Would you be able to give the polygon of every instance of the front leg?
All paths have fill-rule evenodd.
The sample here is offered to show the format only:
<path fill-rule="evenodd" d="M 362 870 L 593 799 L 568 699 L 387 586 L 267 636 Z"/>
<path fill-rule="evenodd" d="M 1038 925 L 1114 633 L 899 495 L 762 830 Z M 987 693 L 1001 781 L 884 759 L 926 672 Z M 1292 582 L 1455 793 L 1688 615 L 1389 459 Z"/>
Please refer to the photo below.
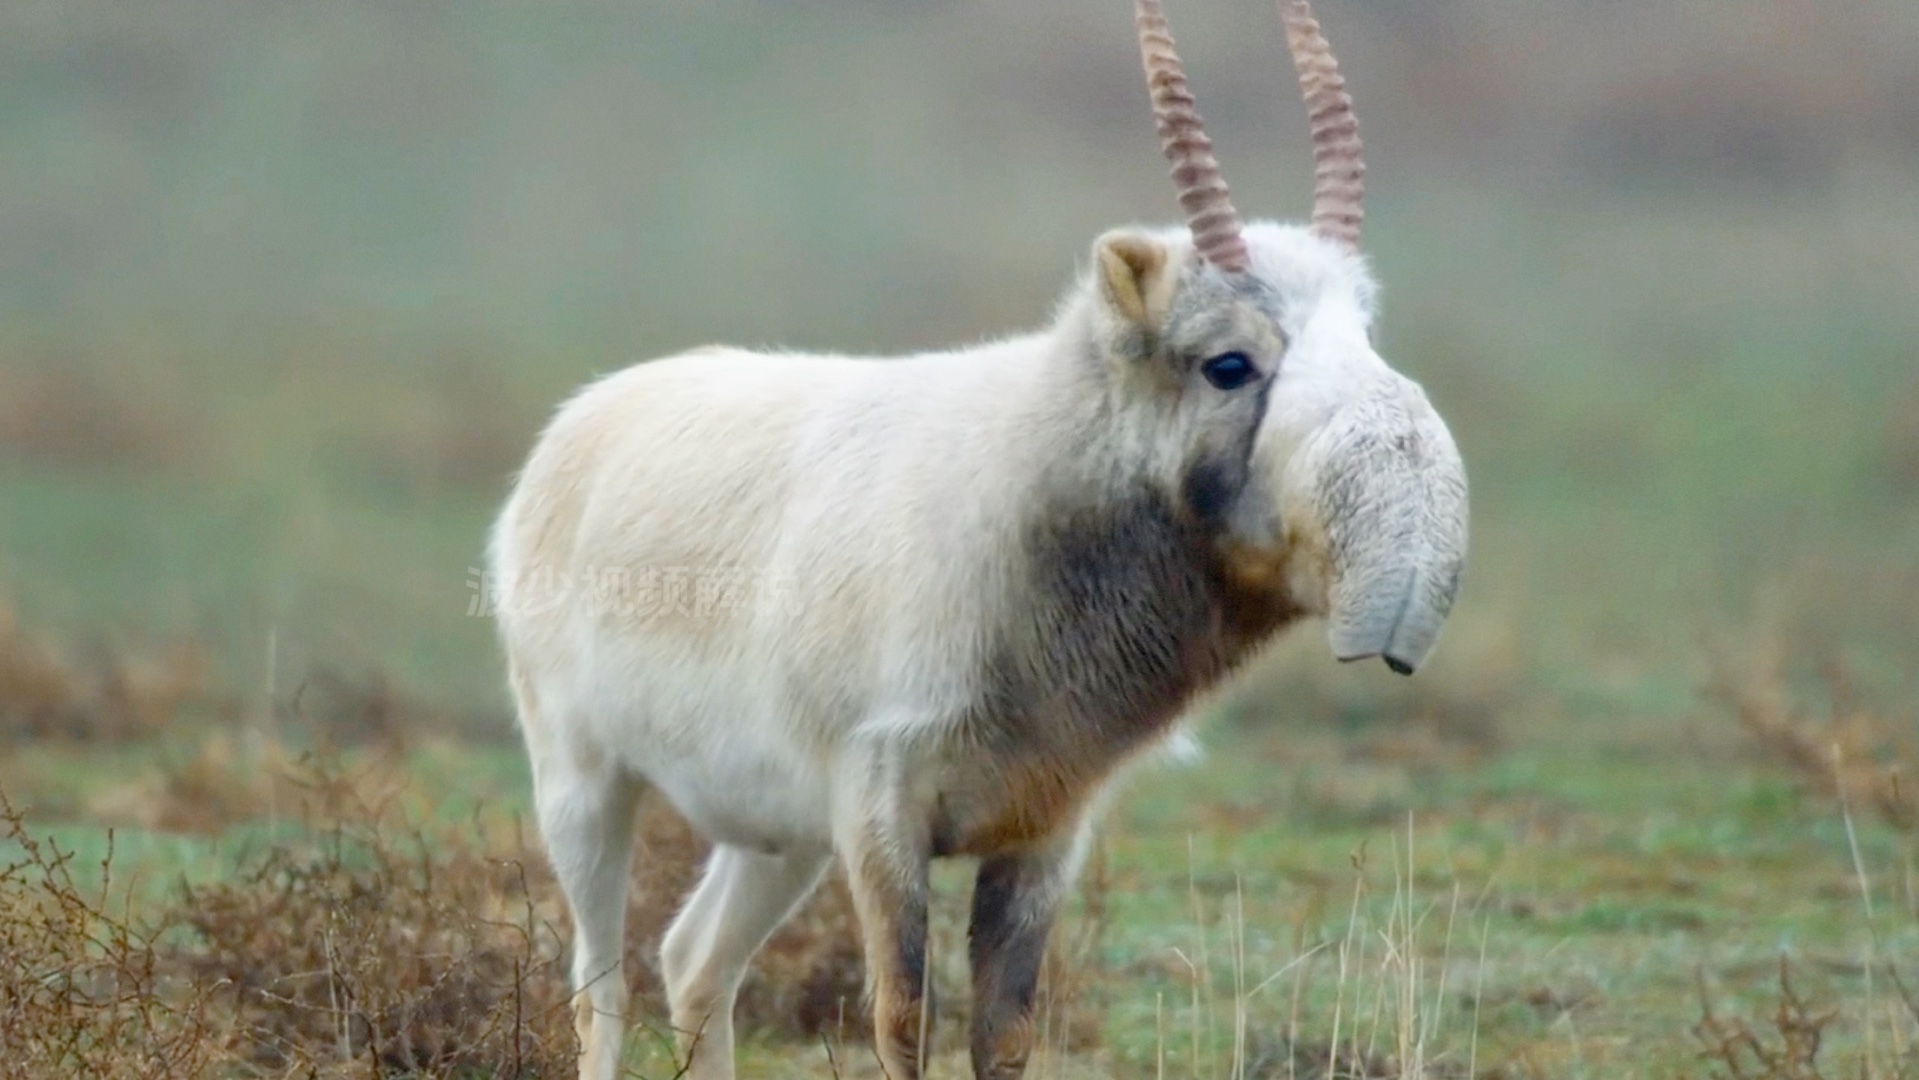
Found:
<path fill-rule="evenodd" d="M 875 798 L 849 810 L 836 838 L 862 932 L 868 985 L 872 1001 L 877 1056 L 888 1080 L 919 1080 L 923 1067 L 924 1041 L 931 1028 L 931 1007 L 927 990 L 927 906 L 930 853 L 922 825 L 894 798 Z"/>
<path fill-rule="evenodd" d="M 1084 858 L 1086 828 L 1067 841 L 1044 849 L 991 856 L 982 861 L 976 880 L 968 941 L 974 993 L 970 1045 L 975 1080 L 1016 1080 L 1024 1073 L 1034 1040 L 1033 1015 L 1036 991 L 1051 926 Z"/>

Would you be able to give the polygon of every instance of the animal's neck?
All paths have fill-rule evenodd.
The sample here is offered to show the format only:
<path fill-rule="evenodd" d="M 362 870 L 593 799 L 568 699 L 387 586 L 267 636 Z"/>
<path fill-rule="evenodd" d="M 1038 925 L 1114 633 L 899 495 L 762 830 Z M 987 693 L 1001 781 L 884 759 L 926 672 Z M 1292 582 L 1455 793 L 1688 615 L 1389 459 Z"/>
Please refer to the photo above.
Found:
<path fill-rule="evenodd" d="M 1051 515 L 1066 509 L 1080 510 L 1137 495 L 1143 486 L 1173 492 L 1173 465 L 1141 410 L 1136 389 L 1121 385 L 1121 373 L 1100 344 L 1091 297 L 1080 297 L 1066 303 L 1032 358 L 1030 376 L 1035 382 L 1023 399 L 1029 413 L 1021 423 L 1035 454 L 1028 468 L 1037 485 L 1030 502 L 1036 513 Z"/>

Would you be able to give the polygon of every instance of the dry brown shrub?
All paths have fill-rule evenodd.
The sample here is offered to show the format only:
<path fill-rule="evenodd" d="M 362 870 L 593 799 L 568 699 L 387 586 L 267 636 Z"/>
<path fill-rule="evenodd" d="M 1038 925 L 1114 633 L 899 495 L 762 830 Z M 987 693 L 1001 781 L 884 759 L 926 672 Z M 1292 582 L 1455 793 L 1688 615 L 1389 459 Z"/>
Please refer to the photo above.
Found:
<path fill-rule="evenodd" d="M 72 854 L 31 833 L 16 810 L 0 795 L 0 842 L 17 852 L 0 870 L 0 1055 L 7 1076 L 33 1080 L 58 1077 L 189 1077 L 202 1075 L 223 1057 L 211 1033 L 204 995 L 171 968 L 166 951 L 156 944 L 161 931 L 144 929 L 109 909 L 111 857 L 104 861 L 99 890 L 83 890 L 76 881 Z"/>
<path fill-rule="evenodd" d="M 334 759 L 294 754 L 272 745 L 255 746 L 225 733 L 213 733 L 185 758 L 160 763 L 146 776 L 99 794 L 88 807 L 92 820 L 173 832 L 217 834 L 234 825 L 275 815 L 289 822 L 317 822 L 377 853 L 382 828 L 389 827 L 408 786 L 404 760 L 395 747 L 377 748 L 348 769 Z M 778 931 L 757 956 L 741 989 L 737 1018 L 742 1029 L 811 1040 L 823 1035 L 864 1039 L 871 1029 L 863 1000 L 863 960 L 850 895 L 836 873 L 805 908 Z M 658 965 L 658 944 L 696 881 L 709 847 L 664 800 L 649 797 L 642 806 L 628 921 L 628 978 L 635 994 L 635 1016 L 663 1024 L 667 1011 Z M 249 886 L 227 885 L 195 894 L 194 902 L 216 895 L 241 927 L 268 919 L 267 900 L 282 910 L 302 895 L 266 897 L 260 891 L 270 878 L 292 880 L 275 855 L 276 866 L 262 868 Z M 539 909 L 562 921 L 563 905 L 542 853 L 516 839 L 501 850 L 525 875 L 524 890 Z M 297 882 L 304 891 L 327 884 L 310 873 Z M 375 866 L 378 875 L 391 877 L 393 866 Z M 450 849 L 469 859 L 467 848 Z"/>
<path fill-rule="evenodd" d="M 100 646 L 77 658 L 21 625 L 12 608 L 0 600 L 0 740 L 59 738 L 93 743 L 122 742 L 148 737 L 167 728 L 185 710 L 216 714 L 232 712 L 232 700 L 217 689 L 208 652 L 192 644 L 175 644 L 149 654 L 126 654 Z"/>
<path fill-rule="evenodd" d="M 251 1075 L 337 1077 L 388 1075 L 554 1076 L 570 1069 L 572 1042 L 564 965 L 564 904 L 542 854 L 519 833 L 491 842 L 468 831 L 432 831 L 410 826 L 400 812 L 408 777 L 397 754 L 356 755 L 355 768 L 214 733 L 191 755 L 94 802 L 95 818 L 163 830 L 212 833 L 274 813 L 309 838 L 271 847 L 220 882 L 182 885 L 128 941 L 146 950 L 137 957 L 153 974 L 137 986 L 144 999 L 119 1003 L 147 1020 L 195 1024 L 177 1051 Z M 870 1037 L 857 923 L 845 885 L 837 874 L 759 953 L 742 987 L 736 1016 L 742 1029 L 782 1038 L 856 1045 Z M 664 1039 L 667 1012 L 657 966 L 658 942 L 695 882 L 709 846 L 661 799 L 643 805 L 629 914 L 628 959 L 634 1019 Z M 1049 1044 L 1078 1051 L 1099 1040 L 1096 964 L 1107 885 L 1102 861 L 1095 860 L 1084 896 L 1084 915 L 1062 926 L 1045 967 L 1039 1009 Z M 0 936 L 23 970 L 58 970 L 87 945 L 57 929 L 39 944 Z M 941 997 L 940 1027 L 951 1038 L 965 1029 L 964 992 Z M 949 944 L 963 939 L 964 927 L 945 919 L 935 930 Z M 13 907 L 18 884 L 0 876 L 0 900 Z M 82 1023 L 41 1017 L 19 1030 Z M 98 1037 L 84 1026 L 70 1038 L 88 1044 Z M 123 1064 L 103 1057 L 102 1076 Z M 156 1048 L 170 1035 L 141 1036 Z M 965 950 L 948 947 L 954 965 Z"/>
<path fill-rule="evenodd" d="M 354 672 L 323 663 L 314 665 L 286 702 L 276 704 L 277 723 L 310 732 L 317 741 L 332 747 L 374 746 L 398 750 L 422 735 L 446 733 L 458 725 L 456 719 L 430 703 L 406 691 L 380 671 Z"/>
<path fill-rule="evenodd" d="M 11 608 L 0 604 L 0 729 L 15 735 L 46 735 L 66 725 L 66 719 L 74 714 L 83 691 L 76 676 L 46 642 L 24 631 Z"/>
<path fill-rule="evenodd" d="M 222 1023 L 225 1050 L 258 1072 L 270 1075 L 348 1077 L 396 1075 L 528 1077 L 561 1075 L 572 1068 L 574 1046 L 559 934 L 537 870 L 521 859 L 489 857 L 470 841 L 408 829 L 356 807 L 312 845 L 274 848 L 245 873 L 210 885 L 185 885 L 168 923 L 183 933 L 167 959 L 199 986 Z"/>
<path fill-rule="evenodd" d="M 205 735 L 185 757 L 166 756 L 144 775 L 100 790 L 87 803 L 88 818 L 109 826 L 133 826 L 161 832 L 215 835 L 237 824 L 265 819 L 300 821 L 326 820 L 332 808 L 344 803 L 365 807 L 393 807 L 409 782 L 399 747 L 384 747 L 364 757 L 349 771 L 336 762 L 320 767 L 314 754 L 295 754 L 278 744 L 216 730 Z"/>
<path fill-rule="evenodd" d="M 196 424 L 169 403 L 180 400 L 172 394 L 154 394 L 151 387 L 125 385 L 101 379 L 91 363 L 72 355 L 18 355 L 0 356 L 0 458 L 63 466 L 158 468 L 180 462 L 195 454 L 204 425 Z"/>
<path fill-rule="evenodd" d="M 76 884 L 70 858 L 31 833 L 8 807 L 0 836 L 27 854 L 0 873 L 0 1054 L 8 1077 L 393 1076 L 556 1077 L 572 1069 L 571 1017 L 546 881 L 520 860 L 489 857 L 473 837 L 411 830 L 388 811 L 360 803 L 354 779 L 329 767 L 307 766 L 299 777 L 316 819 L 333 822 L 304 842 L 274 846 L 224 882 L 185 885 L 141 922 L 113 917 Z"/>
<path fill-rule="evenodd" d="M 1732 1080 L 1824 1080 L 1819 1060 L 1827 1028 L 1839 1017 L 1838 1009 L 1811 1007 L 1793 987 L 1789 961 L 1782 954 L 1779 964 L 1779 1002 L 1768 1026 L 1755 1023 L 1745 1017 L 1721 1015 L 1715 1010 L 1703 977 L 1699 988 L 1702 1016 L 1692 1031 L 1702 1045 L 1701 1056 Z M 1890 1075 L 1861 1069 L 1858 1075 L 1900 1080 L 1910 1074 L 1905 1067 Z"/>
<path fill-rule="evenodd" d="M 506 714 L 475 709 L 452 710 L 414 692 L 380 669 L 347 667 L 322 660 L 311 665 L 291 691 L 274 704 L 274 725 L 278 731 L 297 733 L 322 746 L 335 749 L 370 747 L 396 753 L 425 741 L 452 737 L 495 738 L 511 735 L 514 726 Z"/>
<path fill-rule="evenodd" d="M 1708 695 L 1730 710 L 1754 745 L 1770 758 L 1788 767 L 1805 787 L 1841 801 L 1845 807 L 1870 809 L 1892 826 L 1909 830 L 1919 825 L 1919 812 L 1903 778 L 1919 765 L 1919 747 L 1914 744 L 1911 718 L 1896 718 L 1862 700 L 1849 668 L 1837 657 L 1820 664 L 1819 678 L 1825 692 L 1823 704 L 1808 704 L 1793 689 L 1785 666 L 1786 644 L 1777 635 L 1759 649 L 1755 662 L 1745 671 L 1721 657 L 1707 688 Z"/>
<path fill-rule="evenodd" d="M 271 789 L 281 774 L 273 765 L 241 751 L 233 738 L 217 733 L 202 741 L 196 751 L 183 760 L 162 762 L 146 775 L 101 789 L 87 801 L 88 817 L 109 826 L 135 826 L 152 831 L 213 835 L 234 824 L 267 816 Z"/>

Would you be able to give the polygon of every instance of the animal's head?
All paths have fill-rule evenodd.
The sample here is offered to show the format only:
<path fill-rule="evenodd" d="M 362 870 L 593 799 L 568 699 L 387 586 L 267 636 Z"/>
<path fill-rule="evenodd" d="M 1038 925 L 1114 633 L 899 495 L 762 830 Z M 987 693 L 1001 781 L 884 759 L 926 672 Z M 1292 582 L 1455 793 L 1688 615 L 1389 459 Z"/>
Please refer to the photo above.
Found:
<path fill-rule="evenodd" d="M 1355 119 L 1332 55 L 1304 0 L 1280 0 L 1288 37 L 1311 116 L 1317 180 L 1311 225 L 1242 224 L 1218 172 L 1156 0 L 1136 0 L 1141 45 L 1157 121 L 1187 219 L 1186 231 L 1116 231 L 1100 238 L 1094 248 L 1094 332 L 1129 395 L 1148 397 L 1176 435 L 1163 443 L 1180 460 L 1167 462 L 1181 505 L 1220 538 L 1228 573 L 1276 607 L 1326 616 L 1333 653 L 1344 661 L 1380 656 L 1394 671 L 1408 674 L 1427 657 L 1457 592 L 1467 547 L 1467 488 L 1463 465 L 1450 433 L 1418 385 L 1391 369 L 1373 347 L 1374 285 L 1358 249 L 1363 167 Z"/>

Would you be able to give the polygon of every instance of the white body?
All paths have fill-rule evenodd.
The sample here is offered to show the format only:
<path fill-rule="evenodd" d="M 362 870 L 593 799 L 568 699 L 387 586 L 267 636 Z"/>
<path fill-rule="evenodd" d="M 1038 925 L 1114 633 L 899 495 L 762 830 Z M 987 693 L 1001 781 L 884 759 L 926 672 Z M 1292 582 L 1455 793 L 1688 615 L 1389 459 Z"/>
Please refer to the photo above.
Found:
<path fill-rule="evenodd" d="M 1015 432 L 1035 419 L 1010 414 L 1006 403 L 1028 397 L 1013 388 L 1046 370 L 1034 357 L 1045 338 L 1024 338 L 970 352 L 885 361 L 707 349 L 634 367 L 595 383 L 560 411 L 505 516 L 496 556 L 500 581 L 559 582 L 523 573 L 528 566 L 563 567 L 567 584 L 628 576 L 633 597 L 576 595 L 545 612 L 504 620 L 518 679 L 537 688 L 544 734 L 559 754 L 608 756 L 660 788 L 698 829 L 717 840 L 758 850 L 829 849 L 834 778 L 843 748 L 859 738 L 905 744 L 960 716 L 970 696 L 983 606 L 1009 602 L 991 593 L 1018 520 L 1004 513 L 1033 477 Z"/>
<path fill-rule="evenodd" d="M 1180 233 L 1135 240 L 1148 266 L 1104 264 L 1069 297 L 1049 331 L 960 351 L 884 360 L 704 349 L 626 369 L 590 385 L 561 409 L 532 454 L 492 538 L 500 620 L 551 856 L 575 908 L 585 1076 L 612 1076 L 625 1003 L 619 964 L 633 798 L 650 784 L 720 846 L 703 884 L 667 937 L 664 961 L 676 1027 L 693 1032 L 695 1076 L 731 1076 L 731 997 L 749 958 L 836 854 L 846 861 L 872 956 L 888 947 L 889 920 L 928 857 L 963 853 L 1024 862 L 1019 904 L 1048 906 L 1072 877 L 1092 810 L 1121 765 L 1171 733 L 1188 700 L 1278 627 L 1335 605 L 1342 565 L 1366 560 L 1330 551 L 1314 502 L 1342 442 L 1323 434 L 1358 415 L 1424 431 L 1425 397 L 1380 361 L 1367 342 L 1372 287 L 1358 258 L 1300 228 L 1249 227 L 1261 300 L 1232 318 L 1182 312 L 1180 298 L 1210 288 Z M 1159 586 L 1131 581 L 1122 548 L 1139 530 L 1116 517 L 1095 550 L 1046 553 L 1055 521 L 1094 517 L 1163 491 L 1172 515 L 1154 527 L 1192 541 L 1177 557 L 1212 568 L 1227 547 L 1260 552 L 1272 580 L 1242 586 L 1222 569 L 1221 598 L 1167 615 L 1127 607 Z M 1177 340 L 1185 320 L 1248 353 L 1271 371 L 1270 405 L 1205 389 L 1133 385 L 1148 376 L 1107 357 L 1136 315 Z M 1212 526 L 1184 525 L 1178 491 L 1221 425 L 1244 434 L 1237 457 L 1250 476 Z M 1067 570 L 1071 614 L 1033 618 L 1037 561 L 1090 558 L 1098 565 Z M 1223 609 L 1269 604 L 1244 634 L 1223 626 Z M 1040 697 L 1008 704 L 1007 667 L 1045 669 L 1015 681 Z M 1161 661 L 1177 667 L 1112 689 L 1103 681 Z M 1111 613 L 1111 635 L 1058 644 Z M 1151 393 L 1164 398 L 1136 420 L 1127 401 Z M 1394 552 L 1392 566 L 1425 566 L 1423 553 Z M 1386 625 L 1366 651 L 1384 653 L 1395 629 Z M 1132 294 L 1109 279 L 1140 271 Z M 1410 583 L 1385 605 L 1403 613 Z"/>

